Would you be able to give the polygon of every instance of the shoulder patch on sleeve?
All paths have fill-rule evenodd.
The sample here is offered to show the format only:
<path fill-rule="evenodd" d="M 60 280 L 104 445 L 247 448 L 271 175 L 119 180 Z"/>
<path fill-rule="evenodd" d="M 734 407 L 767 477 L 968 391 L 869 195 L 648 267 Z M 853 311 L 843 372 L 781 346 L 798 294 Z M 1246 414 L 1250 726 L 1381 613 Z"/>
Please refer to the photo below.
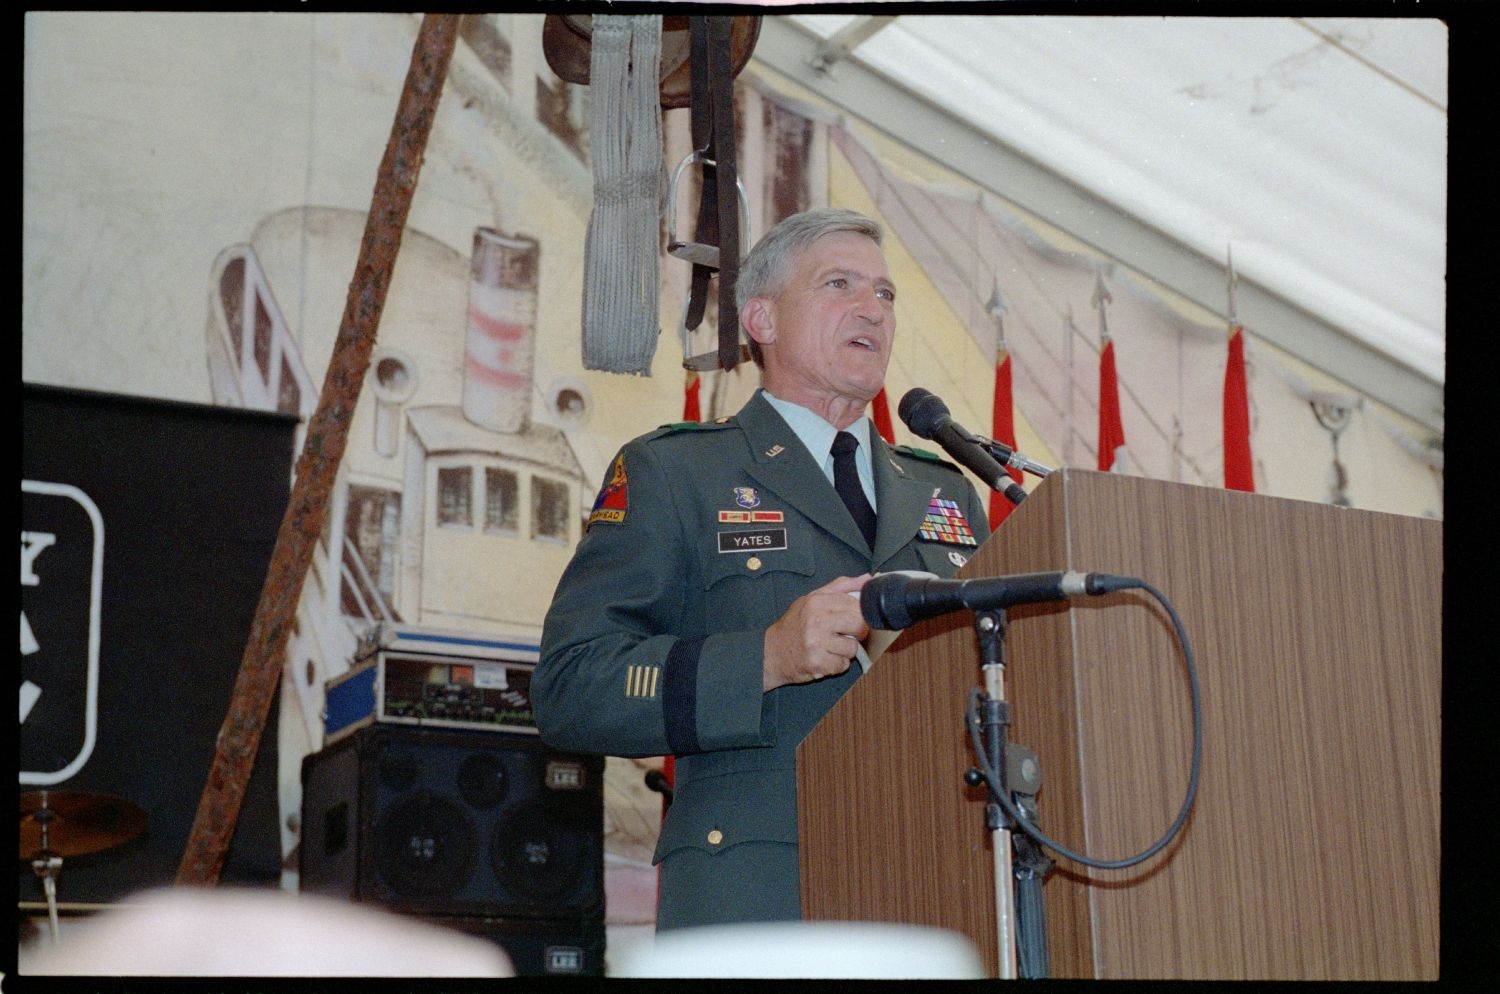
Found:
<path fill-rule="evenodd" d="M 587 522 L 589 526 L 599 521 L 619 523 L 624 521 L 628 507 L 627 473 L 625 463 L 625 455 L 623 451 L 617 455 L 609 479 L 605 481 L 597 496 Z"/>

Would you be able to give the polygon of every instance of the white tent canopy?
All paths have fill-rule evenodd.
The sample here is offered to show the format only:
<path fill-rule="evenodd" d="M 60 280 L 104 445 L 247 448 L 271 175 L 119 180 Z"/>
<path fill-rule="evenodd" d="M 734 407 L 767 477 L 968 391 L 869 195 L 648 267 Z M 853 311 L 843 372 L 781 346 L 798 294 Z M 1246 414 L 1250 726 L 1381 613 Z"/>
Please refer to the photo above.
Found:
<path fill-rule="evenodd" d="M 755 58 L 910 146 L 1216 313 L 1227 311 L 1226 264 L 1231 251 L 1237 278 L 1235 312 L 1248 330 L 1431 429 L 1442 434 L 1445 337 L 1448 28 L 1441 20 L 1410 18 L 1197 18 L 911 14 L 902 16 L 794 14 L 764 18 Z"/>

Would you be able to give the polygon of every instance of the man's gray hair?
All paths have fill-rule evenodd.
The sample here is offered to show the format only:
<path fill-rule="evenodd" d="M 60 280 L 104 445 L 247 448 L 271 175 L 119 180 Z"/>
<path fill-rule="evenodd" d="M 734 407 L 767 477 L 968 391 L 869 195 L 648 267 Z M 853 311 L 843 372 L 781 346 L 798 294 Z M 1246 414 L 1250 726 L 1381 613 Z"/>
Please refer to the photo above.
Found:
<path fill-rule="evenodd" d="M 754 297 L 775 296 L 784 288 L 792 260 L 821 237 L 835 232 L 852 231 L 869 237 L 878 245 L 882 244 L 883 230 L 880 224 L 864 214 L 844 208 L 823 207 L 810 209 L 784 218 L 765 234 L 741 262 L 736 280 L 736 311 L 741 310 L 746 302 Z M 750 339 L 751 357 L 759 367 L 764 365 L 760 344 Z"/>

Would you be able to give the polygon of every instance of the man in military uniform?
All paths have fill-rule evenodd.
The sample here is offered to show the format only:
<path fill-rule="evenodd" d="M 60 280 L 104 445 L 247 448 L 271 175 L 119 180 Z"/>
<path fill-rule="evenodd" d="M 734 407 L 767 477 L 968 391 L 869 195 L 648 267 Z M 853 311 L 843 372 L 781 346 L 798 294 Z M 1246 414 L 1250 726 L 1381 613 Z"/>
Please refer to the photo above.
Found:
<path fill-rule="evenodd" d="M 762 374 L 762 387 L 736 416 L 713 423 L 668 426 L 630 442 L 618 453 L 545 621 L 531 693 L 541 737 L 556 748 L 621 756 L 675 755 L 675 792 L 660 832 L 658 928 L 800 918 L 795 748 L 863 672 L 859 646 L 869 633 L 856 594 L 873 573 L 915 568 L 950 577 L 989 533 L 983 503 L 959 469 L 925 452 L 884 444 L 864 412 L 883 385 L 895 330 L 894 289 L 881 249 L 879 224 L 850 210 L 816 209 L 784 219 L 747 256 L 737 281 L 740 319 Z"/>

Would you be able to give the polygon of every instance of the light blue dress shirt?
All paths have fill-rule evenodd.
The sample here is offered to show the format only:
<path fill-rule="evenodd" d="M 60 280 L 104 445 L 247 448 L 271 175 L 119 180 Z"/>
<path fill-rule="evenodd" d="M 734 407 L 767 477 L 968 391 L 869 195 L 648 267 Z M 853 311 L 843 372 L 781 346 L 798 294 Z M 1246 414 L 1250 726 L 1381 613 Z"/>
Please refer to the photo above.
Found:
<path fill-rule="evenodd" d="M 768 391 L 763 391 L 767 400 L 789 425 L 822 469 L 829 481 L 833 482 L 833 459 L 830 449 L 839 430 L 821 416 L 800 405 L 777 398 Z M 870 442 L 870 421 L 868 416 L 862 416 L 845 429 L 860 443 L 856 452 L 856 461 L 860 482 L 872 509 L 878 510 L 875 493 Z"/>

